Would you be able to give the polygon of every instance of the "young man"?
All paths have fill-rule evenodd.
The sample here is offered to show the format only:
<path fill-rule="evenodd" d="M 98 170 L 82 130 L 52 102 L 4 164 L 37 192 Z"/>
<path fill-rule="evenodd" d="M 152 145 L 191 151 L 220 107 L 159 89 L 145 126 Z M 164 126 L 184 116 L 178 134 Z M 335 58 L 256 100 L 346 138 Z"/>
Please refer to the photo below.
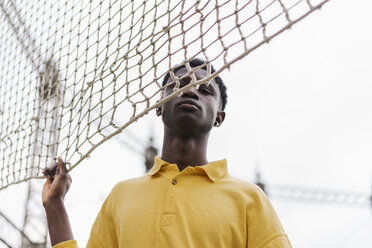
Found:
<path fill-rule="evenodd" d="M 133 248 L 150 247 L 187 247 L 214 248 L 219 247 L 244 248 L 283 248 L 292 247 L 271 204 L 265 195 L 257 186 L 228 176 L 226 159 L 209 163 L 206 156 L 209 133 L 213 127 L 218 127 L 223 123 L 225 116 L 224 109 L 227 101 L 226 88 L 220 77 L 216 77 L 210 84 L 202 84 L 198 89 L 194 87 L 187 90 L 182 94 L 164 103 L 156 112 L 162 118 L 164 125 L 164 138 L 161 158 L 156 156 L 154 166 L 147 175 L 118 183 L 105 201 L 92 228 L 87 247 L 129 247 Z M 54 173 L 56 167 L 48 169 L 44 172 L 48 177 L 43 190 L 43 204 L 46 211 L 52 245 L 56 247 L 77 247 L 73 237 L 63 200 L 71 182 L 63 162 L 59 157 L 58 164 L 58 172 Z M 188 73 L 186 66 L 180 66 L 173 71 L 180 80 L 180 88 L 191 82 L 191 77 L 182 77 Z M 194 71 L 195 78 L 199 80 L 207 76 L 207 67 Z M 195 59 L 190 62 L 190 66 L 194 68 L 204 64 L 203 60 Z M 173 92 L 174 84 L 167 87 L 165 91 L 166 96 Z M 164 78 L 163 85 L 170 82 L 169 74 Z"/>

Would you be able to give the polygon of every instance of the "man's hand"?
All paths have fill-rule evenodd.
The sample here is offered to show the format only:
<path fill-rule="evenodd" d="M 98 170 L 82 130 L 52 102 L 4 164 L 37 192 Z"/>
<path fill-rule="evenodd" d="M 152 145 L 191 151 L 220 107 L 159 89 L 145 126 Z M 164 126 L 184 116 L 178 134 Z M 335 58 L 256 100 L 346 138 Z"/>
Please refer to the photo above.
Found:
<path fill-rule="evenodd" d="M 73 235 L 71 229 L 68 216 L 64 204 L 64 198 L 72 182 L 71 178 L 67 172 L 66 165 L 59 156 L 58 161 L 54 166 L 47 168 L 42 173 L 47 176 L 47 180 L 44 185 L 42 195 L 42 202 L 46 212 L 49 229 L 49 232 L 52 246 L 53 246 L 61 242 L 73 239 Z"/>
<path fill-rule="evenodd" d="M 42 173 L 47 176 L 47 180 L 44 185 L 42 195 L 42 202 L 44 207 L 49 204 L 59 203 L 63 202 L 65 196 L 68 191 L 71 184 L 72 180 L 70 176 L 67 172 L 66 165 L 59 156 L 58 161 L 54 166 L 47 168 Z"/>

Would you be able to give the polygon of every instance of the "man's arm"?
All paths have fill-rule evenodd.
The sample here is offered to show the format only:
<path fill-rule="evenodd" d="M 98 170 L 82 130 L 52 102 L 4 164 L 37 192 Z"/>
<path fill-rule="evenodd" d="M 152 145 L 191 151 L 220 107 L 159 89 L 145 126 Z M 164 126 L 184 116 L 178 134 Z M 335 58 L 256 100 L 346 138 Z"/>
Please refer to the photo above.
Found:
<path fill-rule="evenodd" d="M 290 242 L 272 205 L 266 195 L 258 186 L 254 186 L 250 194 L 252 198 L 247 207 L 247 221 L 246 219 L 248 233 L 247 231 L 247 247 L 254 248 L 271 248 L 275 247 L 286 248 L 292 248 Z"/>
<path fill-rule="evenodd" d="M 67 212 L 65 208 L 64 202 L 64 198 L 70 186 L 71 182 L 71 177 L 67 172 L 66 165 L 61 158 L 58 158 L 58 163 L 52 167 L 44 170 L 43 173 L 47 176 L 47 180 L 44 185 L 42 195 L 42 202 L 46 212 L 47 219 L 49 230 L 50 237 L 52 246 L 67 240 L 72 240 L 73 236 Z"/>

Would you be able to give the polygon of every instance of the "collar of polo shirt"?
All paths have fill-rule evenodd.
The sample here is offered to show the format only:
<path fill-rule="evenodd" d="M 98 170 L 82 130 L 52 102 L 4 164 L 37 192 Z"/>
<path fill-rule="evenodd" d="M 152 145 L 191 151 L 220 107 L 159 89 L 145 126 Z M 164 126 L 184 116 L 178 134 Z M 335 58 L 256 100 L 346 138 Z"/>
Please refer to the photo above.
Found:
<path fill-rule="evenodd" d="M 216 161 L 200 166 L 196 166 L 194 167 L 196 170 L 205 172 L 206 175 L 214 182 L 216 181 L 227 174 L 227 162 L 226 158 L 221 160 Z M 165 161 L 160 158 L 160 157 L 156 156 L 154 160 L 154 164 L 150 171 L 149 170 L 149 175 L 153 176 L 154 175 L 160 171 L 165 166 L 171 164 L 171 163 Z"/>

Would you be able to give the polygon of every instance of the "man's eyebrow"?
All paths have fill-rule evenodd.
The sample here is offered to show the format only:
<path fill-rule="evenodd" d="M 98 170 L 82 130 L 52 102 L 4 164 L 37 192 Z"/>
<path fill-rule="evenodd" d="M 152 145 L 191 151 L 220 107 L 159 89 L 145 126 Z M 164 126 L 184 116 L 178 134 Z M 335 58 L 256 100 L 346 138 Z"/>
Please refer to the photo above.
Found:
<path fill-rule="evenodd" d="M 183 69 L 181 69 L 174 73 L 175 77 L 173 80 L 172 77 L 169 77 L 167 84 L 173 81 L 174 83 L 177 79 L 178 80 L 181 82 L 184 80 L 188 80 L 192 81 L 192 74 L 194 74 L 196 78 L 197 81 L 201 80 L 206 77 L 208 77 L 208 75 L 205 75 L 201 77 L 196 77 L 198 76 L 194 73 L 196 72 L 191 72 L 187 71 L 186 73 L 179 72 Z M 212 86 L 211 86 L 213 79 L 211 79 L 210 82 L 206 82 L 199 85 L 206 84 L 208 84 L 208 87 L 213 89 L 215 91 L 214 87 Z"/>
<path fill-rule="evenodd" d="M 216 89 L 213 85 L 212 86 L 213 82 L 207 82 L 200 84 L 199 87 L 206 87 L 210 90 L 211 90 L 213 94 L 217 95 L 218 89 L 217 91 L 218 86 L 216 84 Z"/>

